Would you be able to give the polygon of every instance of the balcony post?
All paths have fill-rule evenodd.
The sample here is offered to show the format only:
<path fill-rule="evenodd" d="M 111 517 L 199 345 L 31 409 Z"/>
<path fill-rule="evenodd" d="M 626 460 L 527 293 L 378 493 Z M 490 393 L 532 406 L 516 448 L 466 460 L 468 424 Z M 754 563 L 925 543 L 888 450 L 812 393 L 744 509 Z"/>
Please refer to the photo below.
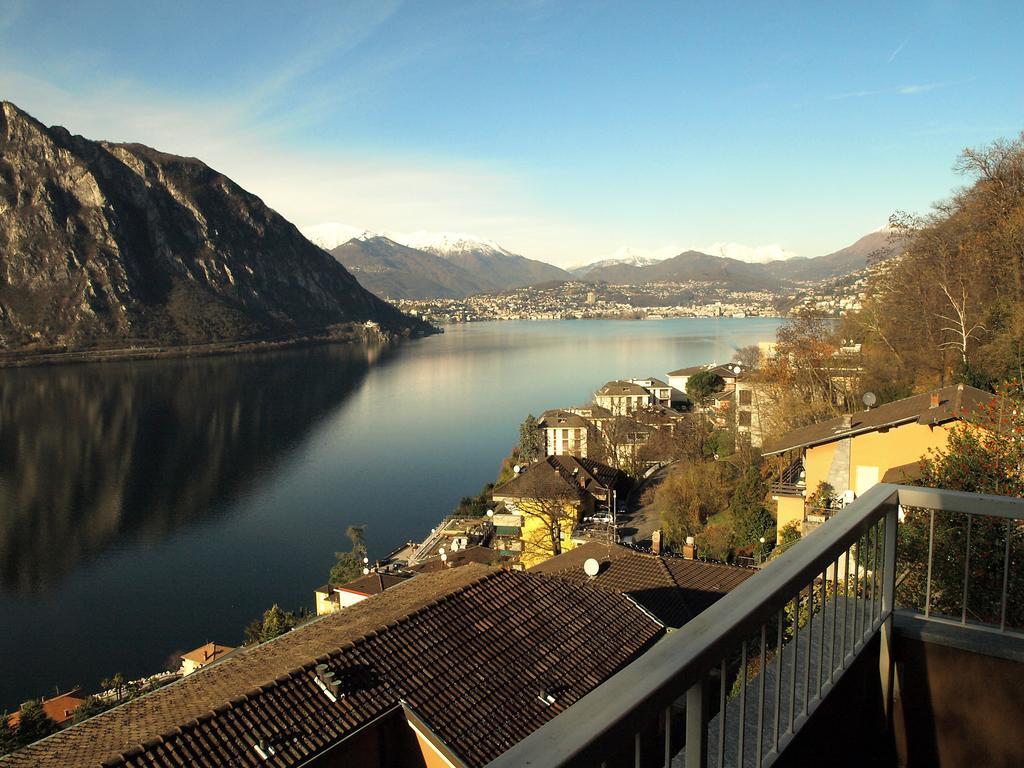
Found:
<path fill-rule="evenodd" d="M 881 601 L 881 623 L 879 633 L 880 642 L 879 651 L 879 667 L 883 710 L 888 728 L 892 727 L 894 665 L 893 648 L 893 616 L 896 576 L 896 559 L 898 528 L 898 513 L 899 507 L 895 498 L 887 505 L 887 510 L 884 518 L 884 544 L 882 564 Z"/>
<path fill-rule="evenodd" d="M 688 689 L 686 695 L 686 719 L 685 734 L 686 766 L 694 768 L 703 768 L 707 767 L 708 751 L 707 739 L 708 713 L 707 698 L 705 693 L 706 677 L 700 680 Z"/>

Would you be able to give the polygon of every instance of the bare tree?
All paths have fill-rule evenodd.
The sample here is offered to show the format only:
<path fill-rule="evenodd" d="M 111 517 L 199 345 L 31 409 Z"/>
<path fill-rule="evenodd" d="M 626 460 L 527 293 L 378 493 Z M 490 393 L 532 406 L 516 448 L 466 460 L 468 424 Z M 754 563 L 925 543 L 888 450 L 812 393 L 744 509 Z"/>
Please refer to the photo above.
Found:
<path fill-rule="evenodd" d="M 529 566 L 562 553 L 566 542 L 579 521 L 583 506 L 580 495 L 573 493 L 567 488 L 565 492 L 542 497 L 517 500 L 513 505 L 515 512 L 521 515 L 523 519 L 521 530 L 522 548 L 521 559 L 525 565 Z"/>

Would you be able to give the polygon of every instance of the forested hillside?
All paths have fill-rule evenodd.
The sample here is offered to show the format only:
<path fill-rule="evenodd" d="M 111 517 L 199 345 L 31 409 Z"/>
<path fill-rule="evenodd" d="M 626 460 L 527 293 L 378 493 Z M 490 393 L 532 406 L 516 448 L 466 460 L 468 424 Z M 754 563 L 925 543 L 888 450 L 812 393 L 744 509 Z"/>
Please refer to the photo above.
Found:
<path fill-rule="evenodd" d="M 895 214 L 891 223 L 908 233 L 906 254 L 883 270 L 871 281 L 862 311 L 850 317 L 845 333 L 863 338 L 868 383 L 887 389 L 918 390 L 958 380 L 984 388 L 1004 379 L 1020 379 L 1024 360 L 1024 134 L 1013 140 L 999 140 L 979 149 L 964 150 L 955 166 L 970 183 L 922 217 Z"/>

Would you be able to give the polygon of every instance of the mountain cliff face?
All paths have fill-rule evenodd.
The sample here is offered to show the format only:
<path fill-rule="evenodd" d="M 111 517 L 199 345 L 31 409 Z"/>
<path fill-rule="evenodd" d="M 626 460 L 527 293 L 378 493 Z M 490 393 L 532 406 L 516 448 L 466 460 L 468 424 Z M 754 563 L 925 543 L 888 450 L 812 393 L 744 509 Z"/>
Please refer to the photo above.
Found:
<path fill-rule="evenodd" d="M 395 335 L 427 333 L 430 329 L 369 293 L 339 264 L 262 201 L 198 160 L 166 154 L 142 145 L 90 141 L 59 127 L 47 128 L 9 102 L 0 102 L 0 350 L 170 345 L 292 337 L 340 333 L 370 319 Z"/>

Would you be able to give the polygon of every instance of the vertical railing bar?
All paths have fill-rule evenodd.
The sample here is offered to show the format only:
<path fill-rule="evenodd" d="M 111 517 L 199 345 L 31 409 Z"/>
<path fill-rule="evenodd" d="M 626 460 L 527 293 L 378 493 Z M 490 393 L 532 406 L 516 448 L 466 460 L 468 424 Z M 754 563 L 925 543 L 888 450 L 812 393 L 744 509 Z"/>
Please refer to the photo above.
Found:
<path fill-rule="evenodd" d="M 796 681 L 798 665 L 799 629 L 799 593 L 794 600 L 794 612 L 792 645 L 793 647 L 793 657 L 791 669 L 791 695 L 789 703 L 789 733 L 794 733 L 796 688 Z"/>
<path fill-rule="evenodd" d="M 747 641 L 745 638 L 741 644 L 741 662 L 739 675 L 740 689 L 740 696 L 739 707 L 740 711 L 738 724 L 739 728 L 737 754 L 738 756 L 737 765 L 742 767 L 744 763 L 746 720 L 746 701 L 747 679 Z"/>
<path fill-rule="evenodd" d="M 854 552 L 854 572 L 853 601 L 851 609 L 852 613 L 851 651 L 853 655 L 856 655 L 858 640 L 858 605 L 860 586 L 860 566 L 862 555 L 859 537 L 852 545 Z"/>
<path fill-rule="evenodd" d="M 634 759 L 635 768 L 642 768 L 641 753 L 641 735 L 638 730 L 634 735 L 634 751 L 635 761 Z"/>
<path fill-rule="evenodd" d="M 880 520 L 881 548 L 881 554 L 880 558 L 881 562 L 879 584 L 880 595 L 879 606 L 879 619 L 883 621 L 886 610 L 885 592 L 889 577 L 889 562 L 887 557 L 889 530 L 886 517 Z"/>
<path fill-rule="evenodd" d="M 702 677 L 686 691 L 686 719 L 684 733 L 685 750 L 684 755 L 686 764 L 706 768 L 708 764 L 708 733 L 709 727 L 708 684 L 710 674 Z M 667 719 L 666 732 L 666 765 L 671 766 L 671 703 L 666 712 Z"/>
<path fill-rule="evenodd" d="M 664 761 L 664 768 L 671 768 L 671 760 L 672 756 L 671 743 L 672 736 L 671 732 L 672 720 L 672 708 L 671 704 L 666 707 L 664 712 L 665 722 Z M 700 768 L 704 768 L 702 765 Z"/>
<path fill-rule="evenodd" d="M 774 715 L 774 728 L 773 751 L 778 753 L 779 743 L 780 720 L 781 708 L 781 692 L 783 684 L 783 679 L 782 675 L 783 671 L 782 665 L 783 657 L 783 634 L 785 619 L 784 610 L 779 610 L 777 618 L 776 672 L 775 700 Z"/>
<path fill-rule="evenodd" d="M 966 626 L 967 616 L 967 608 L 969 581 L 970 550 L 973 515 L 967 512 L 968 523 L 966 539 L 963 594 L 962 613 L 961 623 Z"/>
<path fill-rule="evenodd" d="M 767 624 L 761 625 L 759 672 L 759 702 L 757 728 L 757 742 L 756 767 L 761 768 L 763 757 L 763 735 L 765 704 L 767 666 L 766 662 L 767 646 Z"/>
<path fill-rule="evenodd" d="M 1011 544 L 1012 521 L 1007 518 L 1006 525 L 1007 530 L 1004 557 L 1004 566 L 1001 601 L 1001 608 L 1000 631 L 1005 633 L 1006 625 L 1007 608 L 1008 598 L 1008 585 Z"/>
<path fill-rule="evenodd" d="M 824 652 L 825 626 L 825 613 L 827 606 L 827 576 L 827 568 L 822 570 L 820 586 L 820 594 L 821 624 L 819 648 L 819 655 L 817 669 L 817 694 L 819 698 L 821 697 L 822 687 Z"/>
<path fill-rule="evenodd" d="M 926 618 L 930 616 L 931 594 L 932 575 L 933 569 L 934 543 L 935 511 L 933 508 L 930 512 L 929 543 L 927 565 L 926 592 L 924 614 Z"/>
<path fill-rule="evenodd" d="M 811 653 L 813 638 L 814 594 L 815 594 L 813 578 L 808 589 L 808 614 L 806 652 L 805 677 L 804 684 L 804 713 L 809 715 L 810 682 L 811 660 Z"/>
<path fill-rule="evenodd" d="M 844 571 L 843 603 L 842 642 L 841 646 L 840 669 L 845 669 L 846 663 L 847 636 L 849 632 L 849 620 L 848 616 L 849 600 L 849 576 L 850 548 L 848 547 L 845 552 Z"/>
<path fill-rule="evenodd" d="M 860 635 L 859 635 L 862 647 L 868 634 L 868 621 L 867 610 L 868 590 L 867 586 L 868 572 L 867 561 L 868 539 L 868 531 L 865 530 L 859 542 L 864 546 L 860 547 L 861 555 L 859 559 L 863 564 L 858 563 L 858 571 L 863 567 L 863 575 L 861 581 L 861 595 L 859 599 Z"/>
<path fill-rule="evenodd" d="M 838 604 L 838 583 L 839 557 L 837 556 L 833 568 L 832 597 L 833 606 L 832 615 L 832 626 L 830 650 L 830 671 L 829 680 L 830 684 L 834 682 L 835 676 L 835 658 Z"/>
<path fill-rule="evenodd" d="M 878 524 L 874 523 L 871 529 L 872 548 L 871 565 L 871 573 L 872 577 L 871 581 L 870 600 L 869 612 L 871 628 L 873 631 L 875 620 L 875 597 L 877 585 L 878 567 Z"/>
<path fill-rule="evenodd" d="M 725 738 L 727 715 L 726 681 L 727 679 L 727 662 L 724 657 L 721 663 L 720 692 L 719 728 L 718 751 L 718 764 L 719 768 L 724 768 L 725 762 Z"/>

